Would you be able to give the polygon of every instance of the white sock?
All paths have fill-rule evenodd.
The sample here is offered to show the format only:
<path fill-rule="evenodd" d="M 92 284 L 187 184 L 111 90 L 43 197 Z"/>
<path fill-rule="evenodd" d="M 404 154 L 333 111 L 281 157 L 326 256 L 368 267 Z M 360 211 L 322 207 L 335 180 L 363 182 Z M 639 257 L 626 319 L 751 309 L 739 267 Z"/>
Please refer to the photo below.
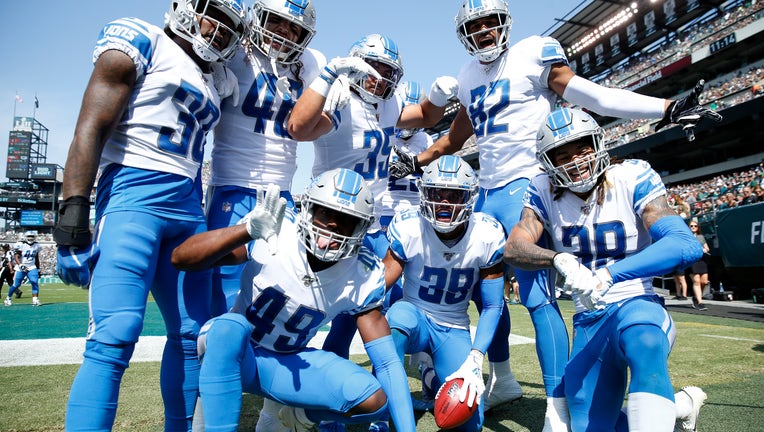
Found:
<path fill-rule="evenodd" d="M 544 427 L 542 432 L 555 432 L 570 431 L 570 418 L 568 409 L 567 400 L 563 397 L 561 398 L 547 397 L 547 407 L 545 415 Z"/>
<path fill-rule="evenodd" d="M 676 413 L 675 404 L 670 400 L 652 393 L 640 392 L 628 394 L 627 410 L 629 429 L 630 432 L 673 432 L 676 418 Z"/>

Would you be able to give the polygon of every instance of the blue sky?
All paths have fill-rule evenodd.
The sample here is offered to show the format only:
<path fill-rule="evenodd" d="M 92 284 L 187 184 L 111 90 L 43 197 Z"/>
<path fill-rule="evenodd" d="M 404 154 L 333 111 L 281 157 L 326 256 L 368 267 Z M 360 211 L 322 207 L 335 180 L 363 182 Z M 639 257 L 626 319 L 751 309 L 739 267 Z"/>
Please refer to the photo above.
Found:
<path fill-rule="evenodd" d="M 5 181 L 8 130 L 12 127 L 15 95 L 19 94 L 24 103 L 15 103 L 15 115 L 20 116 L 34 116 L 49 130 L 47 162 L 64 165 L 80 106 L 83 93 L 92 70 L 92 50 L 98 34 L 105 23 L 120 17 L 137 17 L 161 26 L 164 14 L 170 4 L 170 0 L 80 0 L 64 1 L 42 0 L 0 1 L 0 15 L 6 18 L 0 29 L 0 40 L 5 41 L 0 51 L 4 66 L 0 70 L 0 180 Z M 418 81 L 427 89 L 435 78 L 442 75 L 456 75 L 462 65 L 470 59 L 455 35 L 454 17 L 462 4 L 461 0 L 351 0 L 313 0 L 317 13 L 317 34 L 310 46 L 323 52 L 327 58 L 345 55 L 351 44 L 366 34 L 381 33 L 394 39 L 401 50 L 405 72 L 404 79 Z M 534 34 L 541 34 L 572 9 L 588 1 L 574 0 L 510 0 L 510 11 L 514 20 L 511 38 L 515 41 Z M 293 182 L 292 193 L 301 193 L 309 179 L 313 151 L 311 143 L 301 143 L 298 152 L 298 172 Z M 34 113 L 35 93 L 39 101 L 39 109 Z"/>

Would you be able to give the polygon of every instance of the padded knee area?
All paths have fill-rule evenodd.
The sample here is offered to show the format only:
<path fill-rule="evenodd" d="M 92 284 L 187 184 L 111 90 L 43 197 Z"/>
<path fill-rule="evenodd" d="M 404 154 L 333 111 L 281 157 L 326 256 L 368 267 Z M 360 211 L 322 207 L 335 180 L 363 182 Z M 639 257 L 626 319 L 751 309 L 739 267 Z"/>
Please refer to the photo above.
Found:
<path fill-rule="evenodd" d="M 418 316 L 416 311 L 416 307 L 412 304 L 407 302 L 395 302 L 390 308 L 387 314 L 387 318 L 390 328 L 399 330 L 409 336 L 418 324 Z"/>
<path fill-rule="evenodd" d="M 144 318 L 141 311 L 124 310 L 109 316 L 96 326 L 96 330 L 91 338 L 107 344 L 117 345 L 122 344 L 135 344 L 138 340 L 143 328 L 143 322 Z"/>

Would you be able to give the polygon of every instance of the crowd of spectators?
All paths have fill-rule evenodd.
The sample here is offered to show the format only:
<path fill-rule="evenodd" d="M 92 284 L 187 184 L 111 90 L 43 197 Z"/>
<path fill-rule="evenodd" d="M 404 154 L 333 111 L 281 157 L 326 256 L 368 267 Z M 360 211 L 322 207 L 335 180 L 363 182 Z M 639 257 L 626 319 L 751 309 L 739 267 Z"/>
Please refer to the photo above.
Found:
<path fill-rule="evenodd" d="M 669 203 L 684 219 L 712 220 L 716 212 L 749 204 L 764 202 L 764 162 L 747 169 L 731 173 L 719 175 L 696 183 L 671 185 L 667 187 Z"/>

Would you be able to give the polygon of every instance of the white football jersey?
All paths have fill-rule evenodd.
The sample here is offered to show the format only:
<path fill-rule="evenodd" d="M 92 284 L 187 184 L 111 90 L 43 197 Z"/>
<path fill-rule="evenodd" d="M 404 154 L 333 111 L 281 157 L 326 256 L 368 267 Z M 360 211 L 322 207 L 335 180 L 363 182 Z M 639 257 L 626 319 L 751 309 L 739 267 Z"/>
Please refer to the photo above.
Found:
<path fill-rule="evenodd" d="M 421 176 L 421 174 L 415 173 L 406 177 L 398 179 L 389 178 L 386 190 L 381 194 L 380 200 L 382 207 L 381 213 L 377 217 L 386 216 L 394 216 L 396 212 L 401 211 L 419 204 L 419 191 L 416 186 L 416 182 Z M 413 135 L 408 139 L 404 139 L 393 137 L 394 146 L 395 146 L 415 155 L 420 153 L 432 145 L 433 141 L 432 137 L 423 131 L 419 131 Z M 392 151 L 390 157 L 390 162 L 398 159 Z"/>
<path fill-rule="evenodd" d="M 14 244 L 13 251 L 17 251 L 21 254 L 20 265 L 24 265 L 30 270 L 36 268 L 36 261 L 35 259 L 39 253 L 41 249 L 41 245 L 37 242 L 30 244 L 22 241 Z M 17 267 L 15 270 L 18 271 Z"/>
<path fill-rule="evenodd" d="M 333 114 L 334 129 L 314 141 L 315 157 L 312 172 L 313 178 L 329 169 L 344 168 L 357 172 L 364 178 L 372 193 L 375 200 L 375 221 L 372 230 L 379 227 L 378 219 L 382 209 L 380 198 L 387 187 L 389 158 L 392 146 L 391 142 L 398 119 L 402 110 L 402 102 L 397 94 L 375 105 L 364 102 L 359 96 L 351 92 L 350 102 L 341 110 Z"/>
<path fill-rule="evenodd" d="M 485 65 L 474 59 L 463 67 L 458 76 L 459 88 L 458 96 L 470 119 L 476 136 L 480 167 L 479 185 L 485 189 L 493 189 L 504 185 L 517 178 L 531 178 L 539 173 L 539 164 L 535 155 L 537 130 L 553 108 L 558 96 L 548 86 L 548 77 L 551 64 L 568 63 L 563 50 L 557 40 L 547 37 L 532 36 L 516 43 L 492 63 Z"/>
<path fill-rule="evenodd" d="M 234 108 L 230 97 L 222 102 L 222 117 L 215 131 L 214 145 L 211 154 L 211 175 L 209 184 L 217 186 L 230 185 L 253 189 L 273 183 L 279 186 L 283 192 L 290 190 L 293 177 L 297 168 L 297 143 L 287 132 L 288 118 L 297 99 L 323 68 L 326 61 L 322 53 L 308 48 L 303 53 L 299 64 L 286 66 L 273 62 L 256 49 L 249 54 L 241 47 L 228 65 L 238 79 L 240 91 L 239 105 Z"/>
<path fill-rule="evenodd" d="M 104 147 L 101 159 L 101 167 L 114 163 L 126 166 L 181 175 L 193 179 L 197 176 L 203 157 L 206 133 L 214 127 L 220 116 L 220 99 L 210 74 L 204 74 L 198 65 L 160 28 L 136 18 L 123 18 L 107 24 L 102 31 L 93 54 L 94 63 L 106 50 L 120 50 L 133 60 L 136 70 L 136 81 L 129 100 L 129 105 Z"/>
<path fill-rule="evenodd" d="M 597 192 L 592 194 L 586 202 L 567 190 L 556 201 L 547 174 L 541 174 L 532 179 L 524 198 L 524 206 L 532 209 L 542 220 L 547 231 L 552 234 L 555 251 L 570 253 L 577 256 L 583 265 L 595 270 L 639 252 L 651 244 L 652 240 L 641 219 L 646 204 L 667 193 L 660 177 L 647 162 L 640 160 L 627 160 L 622 163 L 611 165 L 606 172 L 607 189 L 602 206 L 597 205 Z M 603 300 L 611 304 L 637 295 L 653 294 L 652 277 L 619 282 L 611 288 Z M 577 312 L 585 310 L 574 294 Z"/>
<path fill-rule="evenodd" d="M 273 351 L 282 352 L 294 352 L 303 349 L 320 328 L 328 323 L 341 312 L 355 315 L 381 306 L 385 295 L 384 271 L 381 262 L 367 248 L 361 248 L 358 256 L 341 260 L 329 268 L 316 272 L 311 270 L 307 260 L 307 249 L 297 234 L 296 215 L 288 210 L 278 237 L 278 253 L 272 256 L 267 245 L 263 240 L 251 242 L 248 246 L 250 261 L 246 264 L 241 277 L 241 288 L 231 312 L 244 314 L 255 327 L 251 339 L 259 345 Z"/>
<path fill-rule="evenodd" d="M 474 288 L 480 285 L 480 269 L 489 268 L 502 261 L 505 242 L 504 230 L 497 220 L 491 216 L 480 212 L 473 213 L 470 217 L 466 231 L 459 241 L 450 247 L 443 243 L 429 222 L 420 215 L 418 208 L 412 208 L 396 214 L 388 228 L 387 233 L 390 244 L 390 250 L 405 263 L 403 275 L 403 299 L 415 305 L 426 313 L 430 319 L 441 325 L 454 328 L 468 329 L 470 321 L 467 311 Z"/>

